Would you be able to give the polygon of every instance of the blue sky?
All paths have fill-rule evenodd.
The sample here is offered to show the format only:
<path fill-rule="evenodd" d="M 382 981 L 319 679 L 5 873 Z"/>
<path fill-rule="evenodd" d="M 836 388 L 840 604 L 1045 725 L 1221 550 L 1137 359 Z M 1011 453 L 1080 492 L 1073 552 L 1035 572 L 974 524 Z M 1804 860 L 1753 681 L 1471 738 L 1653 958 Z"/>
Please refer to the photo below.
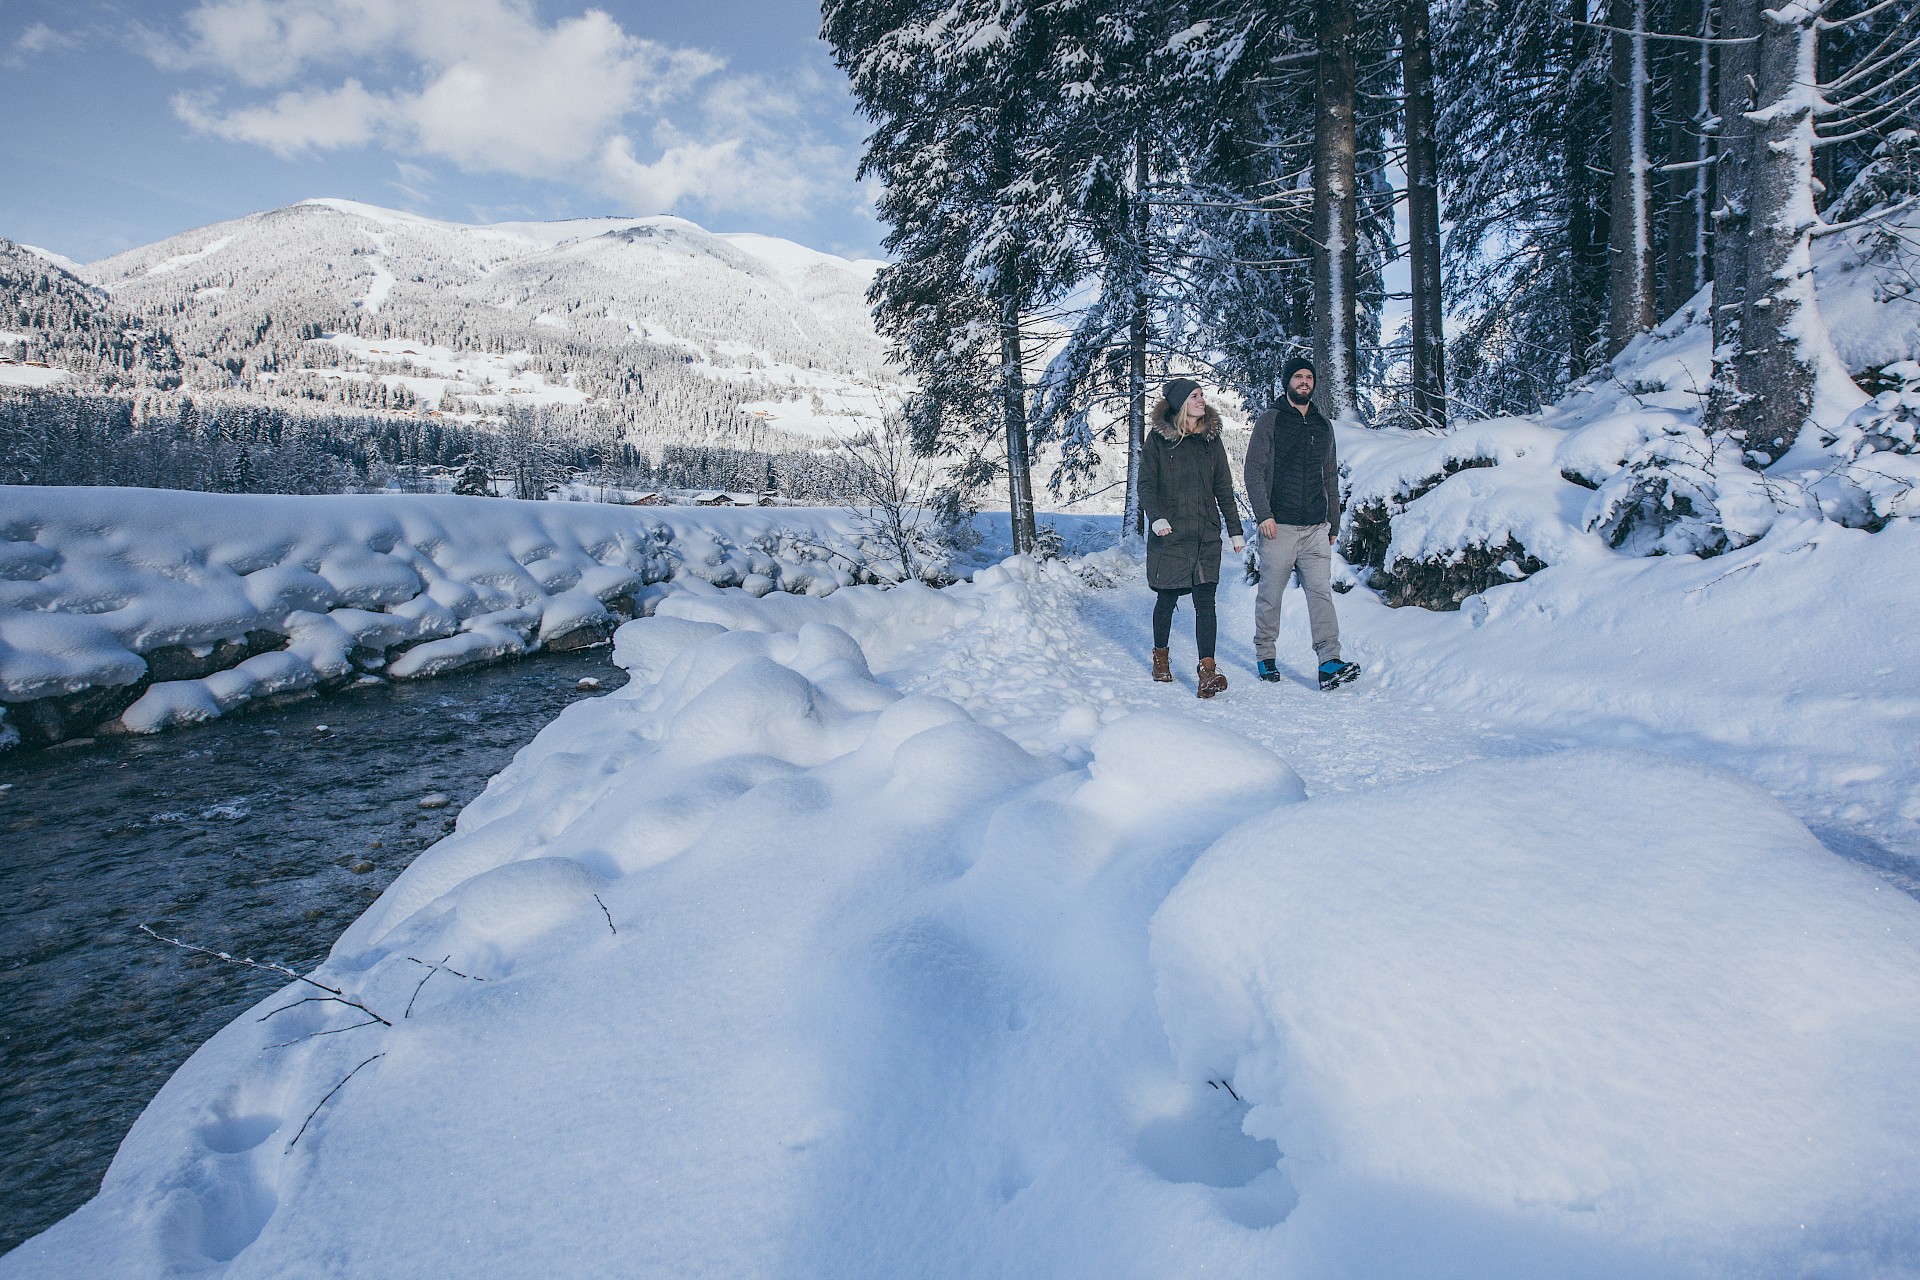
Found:
<path fill-rule="evenodd" d="M 854 257 L 876 255 L 881 232 L 853 175 L 864 128 L 818 34 L 818 6 L 805 0 L 452 0 L 0 0 L 0 235 L 88 261 L 197 226 L 319 195 L 351 198 L 463 222 L 673 212 L 720 231 L 758 230 Z"/>

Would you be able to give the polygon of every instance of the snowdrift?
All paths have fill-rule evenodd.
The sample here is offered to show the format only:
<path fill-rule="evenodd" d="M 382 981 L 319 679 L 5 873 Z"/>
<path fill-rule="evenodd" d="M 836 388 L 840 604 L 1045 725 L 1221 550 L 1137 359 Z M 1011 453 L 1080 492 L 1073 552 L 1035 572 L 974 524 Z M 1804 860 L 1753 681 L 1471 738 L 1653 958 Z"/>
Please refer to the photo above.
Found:
<path fill-rule="evenodd" d="M 1307 1275 L 1673 1275 L 1700 1268 L 1763 1276 L 1818 1259 L 1823 1274 L 1872 1274 L 1898 1256 L 1913 1265 L 1920 1141 L 1911 1058 L 1920 1041 L 1920 910 L 1832 857 L 1774 800 L 1721 772 L 1628 753 L 1582 749 L 1522 763 L 1468 766 L 1395 788 L 1320 800 L 1289 813 L 1277 829 L 1244 829 L 1214 846 L 1153 919 L 1160 1005 L 1183 1078 L 1228 1078 L 1251 1104 L 1246 1131 L 1278 1142 L 1302 1205 L 1288 1224 Z"/>
<path fill-rule="evenodd" d="M 204 720 L 254 700 L 378 674 L 405 680 L 532 650 L 603 642 L 618 621 L 646 610 L 654 585 L 682 575 L 752 591 L 832 592 L 886 561 L 858 517 L 840 510 L 715 511 L 433 496 L 240 496 L 152 490 L 8 487 L 0 490 L 0 704 L 0 743 L 57 741 L 105 723 L 136 733 Z"/>
<path fill-rule="evenodd" d="M 386 1023 L 296 983 L 220 1032 L 169 1083 L 134 1127 L 93 1203 L 0 1261 L 0 1277 L 217 1275 L 1274 1277 L 1889 1275 L 1920 1268 L 1920 903 L 1831 856 L 1768 794 L 1724 772 L 1635 752 L 1580 750 L 1454 768 L 1386 787 L 1314 797 L 1282 757 L 1224 726 L 1234 698 L 1169 703 L 1133 714 L 1109 692 L 1043 697 L 1045 654 L 1094 665 L 1058 608 L 1130 578 L 1123 555 L 1069 565 L 1016 560 L 948 590 L 848 588 L 821 599 L 673 584 L 653 614 L 619 629 L 615 656 L 636 678 L 618 693 L 569 707 L 341 939 L 314 978 Z M 1031 645 L 1014 663 L 966 662 L 976 634 Z M 961 701 L 896 688 L 970 680 Z"/>

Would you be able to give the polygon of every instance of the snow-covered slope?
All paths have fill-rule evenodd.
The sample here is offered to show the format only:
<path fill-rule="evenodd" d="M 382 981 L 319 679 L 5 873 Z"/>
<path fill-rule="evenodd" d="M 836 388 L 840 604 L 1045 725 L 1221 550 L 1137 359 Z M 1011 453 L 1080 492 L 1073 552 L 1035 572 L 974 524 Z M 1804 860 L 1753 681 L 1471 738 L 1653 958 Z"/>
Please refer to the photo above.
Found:
<path fill-rule="evenodd" d="M 679 218 L 596 218 L 547 223 L 455 224 L 348 201 L 315 200 L 196 230 L 91 264 L 85 274 L 134 314 L 165 317 L 201 383 L 274 395 L 357 402 L 372 382 L 406 386 L 421 407 L 496 412 L 509 404 L 543 402 L 579 407 L 639 439 L 740 443 L 769 430 L 803 440 L 846 434 L 874 423 L 897 386 L 863 299 L 878 263 L 849 261 L 762 235 L 715 235 Z"/>
<path fill-rule="evenodd" d="M 1795 448 L 1761 473 L 1748 467 L 1732 441 L 1709 439 L 1699 424 L 1713 366 L 1707 290 L 1656 329 L 1637 337 L 1615 360 L 1537 416 L 1462 422 L 1445 435 L 1393 430 L 1342 429 L 1338 435 L 1349 503 L 1342 550 L 1394 602 L 1444 608 L 1552 565 L 1580 574 L 1621 556 L 1717 554 L 1812 519 L 1872 530 L 1920 515 L 1920 295 L 1911 288 L 1920 258 L 1912 248 L 1920 213 L 1817 241 L 1815 259 L 1822 317 L 1842 360 L 1867 391 L 1836 376 Z"/>
<path fill-rule="evenodd" d="M 73 263 L 0 238 L 0 387 L 38 388 L 76 382 L 105 388 L 170 387 L 179 385 L 182 365 L 173 345 L 157 325 L 150 330 L 72 272 Z"/>
<path fill-rule="evenodd" d="M 1560 667 L 1534 675 L 1513 669 L 1514 622 L 1343 601 L 1349 649 L 1370 675 L 1335 695 L 1246 675 L 1250 589 L 1231 578 L 1221 594 L 1230 692 L 1207 703 L 1146 677 L 1148 592 L 1126 552 L 1071 563 L 1013 560 L 958 587 L 762 597 L 688 580 L 615 639 L 630 685 L 564 712 L 341 938 L 313 982 L 279 991 L 205 1045 L 146 1109 L 90 1205 L 0 1261 L 0 1278 L 306 1275 L 1263 1278 L 1911 1276 L 1920 1259 L 1920 903 L 1821 846 L 1800 818 L 1871 807 L 1920 853 L 1920 827 L 1889 809 L 1920 763 L 1836 714 L 1770 739 L 1771 706 L 1826 697 L 1842 674 L 1799 670 L 1787 690 L 1752 658 L 1782 640 L 1750 628 L 1745 584 L 1696 592 L 1685 640 L 1711 636 L 1713 675 L 1642 732 L 1631 688 L 1663 655 L 1613 657 L 1606 605 L 1629 595 L 1661 610 L 1699 564 L 1629 559 L 1558 627 Z M 1831 578 L 1789 660 L 1852 631 L 1859 661 L 1892 661 L 1920 618 L 1920 561 L 1901 532 L 1844 531 L 1776 572 Z M 1809 743 L 1856 766 L 1832 791 L 1774 789 Z M 1920 724 L 1912 664 L 1886 678 L 1887 716 Z M 1528 690 L 1551 686 L 1585 717 L 1528 707 Z M 1282 654 L 1308 653 L 1302 612 L 1290 601 Z"/>

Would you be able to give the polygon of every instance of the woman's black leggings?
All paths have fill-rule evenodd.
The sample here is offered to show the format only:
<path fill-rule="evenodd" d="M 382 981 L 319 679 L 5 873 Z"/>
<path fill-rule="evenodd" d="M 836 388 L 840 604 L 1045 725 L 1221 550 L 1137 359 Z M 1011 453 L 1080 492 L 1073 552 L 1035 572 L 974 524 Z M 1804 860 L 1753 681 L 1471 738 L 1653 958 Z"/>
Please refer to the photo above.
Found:
<path fill-rule="evenodd" d="M 1195 633 L 1199 659 L 1214 658 L 1217 638 L 1216 583 L 1203 583 L 1189 589 L 1168 589 L 1159 591 L 1153 614 L 1154 647 L 1168 648 L 1172 620 L 1178 600 L 1185 595 L 1192 594 L 1195 613 Z"/>

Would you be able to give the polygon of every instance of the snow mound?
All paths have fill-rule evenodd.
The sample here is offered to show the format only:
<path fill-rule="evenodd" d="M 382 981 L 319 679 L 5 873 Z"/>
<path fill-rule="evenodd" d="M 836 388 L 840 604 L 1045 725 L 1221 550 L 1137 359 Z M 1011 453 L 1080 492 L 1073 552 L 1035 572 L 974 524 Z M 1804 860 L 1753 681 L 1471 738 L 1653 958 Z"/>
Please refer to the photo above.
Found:
<path fill-rule="evenodd" d="M 370 671 L 408 680 L 539 649 L 603 642 L 621 619 L 646 611 L 656 585 L 685 575 L 720 588 L 756 578 L 767 588 L 827 595 L 852 581 L 870 538 L 859 518 L 845 511 L 789 509 L 763 511 L 620 507 L 441 496 L 239 496 L 147 490 L 20 487 L 6 489 L 6 522 L 0 526 L 0 703 L 34 741 L 54 741 L 108 722 L 141 734 L 210 718 L 263 698 L 343 683 Z"/>
<path fill-rule="evenodd" d="M 1717 771 L 1634 754 L 1581 750 L 1521 763 L 1475 764 L 1389 790 L 1317 800 L 1228 837 L 1208 853 L 1153 918 L 1153 953 L 1159 1003 L 1183 1076 L 1227 1080 L 1252 1104 L 1246 1131 L 1278 1142 L 1301 1205 L 1289 1222 L 1304 1250 L 1348 1252 L 1366 1262 L 1337 1274 L 1678 1274 L 1695 1264 L 1740 1274 L 1798 1273 L 1794 1259 L 1825 1257 L 1849 1275 L 1875 1255 L 1875 1242 L 1920 1239 L 1920 906 L 1833 857 L 1765 793 Z M 1391 1219 L 1397 1225 L 1358 1244 L 1340 1233 Z"/>

